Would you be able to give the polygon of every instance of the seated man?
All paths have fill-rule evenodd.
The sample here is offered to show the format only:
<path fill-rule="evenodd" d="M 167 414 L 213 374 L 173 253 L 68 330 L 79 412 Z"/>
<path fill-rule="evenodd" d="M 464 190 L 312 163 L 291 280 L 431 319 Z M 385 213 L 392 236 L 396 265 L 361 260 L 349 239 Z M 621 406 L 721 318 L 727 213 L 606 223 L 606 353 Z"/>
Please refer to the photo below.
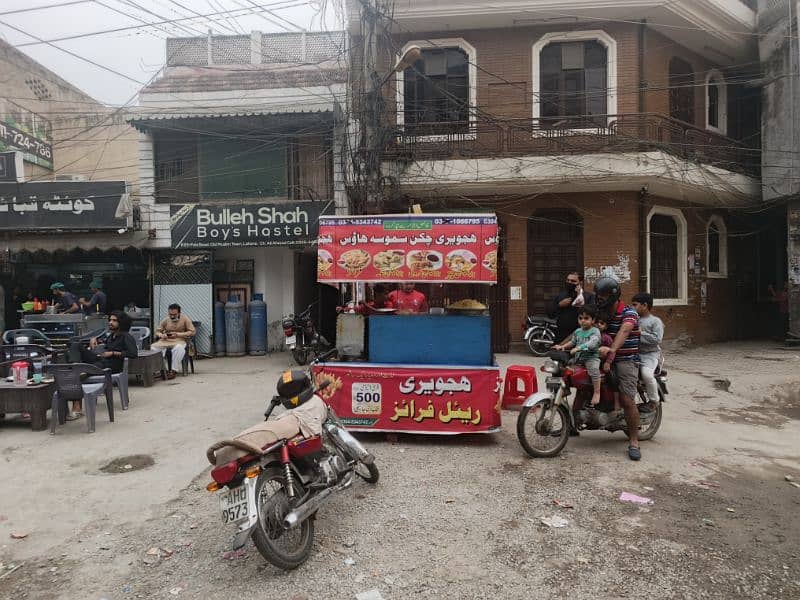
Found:
<path fill-rule="evenodd" d="M 187 340 L 196 336 L 196 331 L 191 319 L 181 313 L 181 307 L 177 304 L 171 304 L 168 308 L 168 317 L 161 322 L 156 330 L 155 336 L 158 341 L 152 344 L 151 348 L 160 349 L 165 357 L 167 350 L 171 350 L 171 360 L 168 366 L 167 379 L 174 379 L 177 373 L 174 367 L 180 365 L 185 355 Z"/>
<path fill-rule="evenodd" d="M 76 341 L 73 345 L 79 351 L 82 362 L 93 364 L 101 368 L 108 368 L 114 373 L 119 373 L 123 370 L 125 358 L 136 358 L 138 354 L 136 342 L 129 332 L 132 322 L 129 316 L 121 311 L 113 311 L 109 317 L 108 322 L 109 334 L 100 346 L 97 338 L 91 338 L 88 349 Z M 75 420 L 81 416 L 81 401 L 75 401 L 72 412 L 67 416 L 67 420 Z"/>

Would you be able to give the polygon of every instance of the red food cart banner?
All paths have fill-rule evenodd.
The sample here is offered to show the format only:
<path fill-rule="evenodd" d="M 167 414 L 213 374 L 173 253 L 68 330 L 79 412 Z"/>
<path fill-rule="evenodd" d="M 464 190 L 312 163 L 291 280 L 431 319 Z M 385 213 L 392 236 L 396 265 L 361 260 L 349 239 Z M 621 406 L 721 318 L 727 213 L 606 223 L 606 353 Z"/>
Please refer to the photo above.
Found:
<path fill-rule="evenodd" d="M 356 431 L 389 431 L 434 434 L 459 434 L 497 431 L 501 425 L 500 401 L 501 377 L 499 368 L 458 367 L 398 366 L 391 365 L 326 363 L 315 366 L 313 371 L 318 385 L 325 381 L 330 383 L 319 393 L 333 409 L 348 429 Z"/>
<path fill-rule="evenodd" d="M 408 281 L 434 283 L 455 282 L 497 284 L 498 225 L 495 214 L 463 214 L 459 215 L 390 215 L 335 217 L 322 216 L 319 220 L 318 282 L 399 282 Z"/>

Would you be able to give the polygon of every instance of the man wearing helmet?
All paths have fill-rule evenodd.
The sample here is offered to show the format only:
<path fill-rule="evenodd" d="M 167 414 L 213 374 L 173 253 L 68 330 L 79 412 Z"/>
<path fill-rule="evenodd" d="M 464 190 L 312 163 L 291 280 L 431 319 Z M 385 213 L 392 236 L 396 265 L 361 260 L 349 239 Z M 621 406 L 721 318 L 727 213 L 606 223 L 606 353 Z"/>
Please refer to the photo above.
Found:
<path fill-rule="evenodd" d="M 629 433 L 629 443 L 628 454 L 630 459 L 637 461 L 641 458 L 638 437 L 640 422 L 638 409 L 635 400 L 638 388 L 639 370 L 639 335 L 638 314 L 636 310 L 620 301 L 621 291 L 619 282 L 613 277 L 603 276 L 595 282 L 596 303 L 599 309 L 607 312 L 611 315 L 606 332 L 613 340 L 610 352 L 615 353 L 614 366 L 617 376 L 620 401 L 624 409 L 626 422 Z M 604 364 L 603 368 L 607 373 L 610 369 L 610 364 Z"/>

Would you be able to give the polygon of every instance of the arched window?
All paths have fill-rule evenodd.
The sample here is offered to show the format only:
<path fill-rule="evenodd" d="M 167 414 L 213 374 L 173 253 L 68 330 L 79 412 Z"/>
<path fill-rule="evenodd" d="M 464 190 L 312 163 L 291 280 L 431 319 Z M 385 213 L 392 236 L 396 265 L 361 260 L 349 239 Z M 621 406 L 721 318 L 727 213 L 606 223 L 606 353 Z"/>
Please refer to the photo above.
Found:
<path fill-rule="evenodd" d="M 476 53 L 474 48 L 464 40 L 458 38 L 409 42 L 400 53 L 402 57 L 407 48 L 413 45 L 421 47 L 421 58 L 410 67 L 397 74 L 397 122 L 406 134 L 418 136 L 433 136 L 469 133 L 473 127 L 474 115 L 470 108 L 476 105 Z"/>
<path fill-rule="evenodd" d="M 719 71 L 713 70 L 707 74 L 705 87 L 706 93 L 706 128 L 712 130 L 725 134 L 727 129 L 727 91 L 724 79 Z"/>
<path fill-rule="evenodd" d="M 687 227 L 685 217 L 679 209 L 656 206 L 650 211 L 647 221 L 647 239 L 648 291 L 653 294 L 655 305 L 684 305 L 688 303 L 687 286 Z"/>
<path fill-rule="evenodd" d="M 713 215 L 708 222 L 706 231 L 707 251 L 707 276 L 710 278 L 727 278 L 727 229 L 724 220 L 719 215 Z"/>
<path fill-rule="evenodd" d="M 616 87 L 616 71 L 617 49 L 616 41 L 602 30 L 544 34 L 533 46 L 533 72 L 532 76 L 533 94 L 533 118 L 546 127 L 554 126 L 576 128 L 607 126 L 610 116 L 617 112 Z"/>
<path fill-rule="evenodd" d="M 669 108 L 671 117 L 689 123 L 694 123 L 694 106 L 695 98 L 693 69 L 690 63 L 674 56 L 669 63 Z"/>

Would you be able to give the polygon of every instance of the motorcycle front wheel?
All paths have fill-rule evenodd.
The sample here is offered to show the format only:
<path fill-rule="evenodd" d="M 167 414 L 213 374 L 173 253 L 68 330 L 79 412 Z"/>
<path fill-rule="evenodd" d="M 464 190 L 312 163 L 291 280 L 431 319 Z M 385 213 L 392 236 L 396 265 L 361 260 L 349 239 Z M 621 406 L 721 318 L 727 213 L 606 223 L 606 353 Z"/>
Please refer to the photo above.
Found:
<path fill-rule="evenodd" d="M 361 478 L 366 482 L 372 484 L 376 484 L 379 479 L 379 471 L 374 462 L 368 465 L 360 461 L 355 465 L 354 470 L 355 474 Z"/>
<path fill-rule="evenodd" d="M 546 357 L 551 347 L 555 342 L 555 336 L 552 330 L 540 326 L 534 328 L 527 340 L 527 344 L 530 351 L 534 356 L 541 357 Z"/>
<path fill-rule="evenodd" d="M 563 450 L 569 438 L 570 424 L 570 416 L 566 408 L 561 405 L 553 406 L 553 400 L 541 400 L 532 406 L 523 407 L 517 420 L 517 433 L 518 439 L 524 450 L 531 456 L 537 458 L 547 458 L 556 456 Z"/>
<path fill-rule="evenodd" d="M 255 545 L 261 555 L 272 564 L 284 570 L 292 570 L 303 564 L 307 559 L 312 549 L 314 533 L 314 520 L 313 516 L 291 530 L 284 530 L 283 520 L 293 507 L 290 499 L 287 494 L 283 469 L 277 466 L 264 468 L 258 478 L 256 486 L 256 506 L 258 513 L 258 521 L 253 531 L 252 537 Z M 303 497 L 304 491 L 298 483 L 294 482 L 295 498 Z"/>

